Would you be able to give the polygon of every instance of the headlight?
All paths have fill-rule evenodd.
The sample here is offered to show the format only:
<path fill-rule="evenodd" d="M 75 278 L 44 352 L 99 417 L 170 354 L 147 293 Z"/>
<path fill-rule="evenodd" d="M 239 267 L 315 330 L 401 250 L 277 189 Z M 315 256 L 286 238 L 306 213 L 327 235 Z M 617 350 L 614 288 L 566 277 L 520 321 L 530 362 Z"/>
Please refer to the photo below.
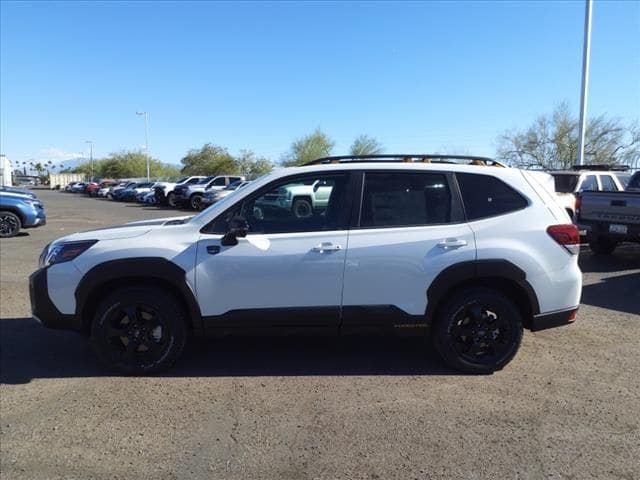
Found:
<path fill-rule="evenodd" d="M 99 240 L 84 240 L 86 241 L 68 242 L 62 243 L 51 246 L 47 246 L 40 257 L 40 266 L 43 267 L 59 263 L 70 261 L 74 259 L 95 244 Z"/>

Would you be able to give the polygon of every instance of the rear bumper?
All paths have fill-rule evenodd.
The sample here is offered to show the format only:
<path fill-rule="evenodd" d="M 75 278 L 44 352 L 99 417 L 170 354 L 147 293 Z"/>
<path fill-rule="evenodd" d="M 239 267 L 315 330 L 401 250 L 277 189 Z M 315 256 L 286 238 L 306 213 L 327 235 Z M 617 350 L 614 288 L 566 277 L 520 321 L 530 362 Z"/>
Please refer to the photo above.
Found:
<path fill-rule="evenodd" d="M 32 316 L 44 326 L 49 328 L 82 331 L 82 321 L 75 315 L 62 314 L 56 307 L 49 296 L 49 292 L 47 280 L 47 267 L 38 270 L 29 277 L 29 288 Z"/>
<path fill-rule="evenodd" d="M 640 224 L 629 224 L 621 222 L 620 223 L 614 222 L 590 222 L 582 220 L 580 224 L 586 231 L 588 237 L 603 237 L 620 242 L 625 241 L 636 242 L 640 242 Z M 627 229 L 627 234 L 613 233 L 609 231 L 611 224 L 626 225 Z"/>
<path fill-rule="evenodd" d="M 578 308 L 577 306 L 570 309 L 559 311 L 535 315 L 532 320 L 531 325 L 531 331 L 539 331 L 561 326 L 572 324 L 576 319 L 576 315 Z"/>

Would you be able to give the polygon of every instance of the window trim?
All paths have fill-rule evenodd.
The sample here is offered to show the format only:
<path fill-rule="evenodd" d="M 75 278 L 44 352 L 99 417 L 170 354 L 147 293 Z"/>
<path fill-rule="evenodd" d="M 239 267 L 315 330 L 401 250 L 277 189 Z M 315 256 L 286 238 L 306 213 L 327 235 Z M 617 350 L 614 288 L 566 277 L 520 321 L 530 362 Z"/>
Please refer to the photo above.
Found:
<path fill-rule="evenodd" d="M 351 230 L 375 230 L 392 229 L 415 228 L 428 228 L 432 227 L 453 225 L 465 223 L 465 216 L 463 211 L 462 204 L 457 188 L 457 184 L 454 184 L 454 177 L 453 172 L 434 170 L 419 170 L 379 169 L 374 170 L 360 170 L 356 171 L 360 174 L 360 184 L 357 192 L 358 196 L 355 200 L 355 215 L 352 215 Z M 415 174 L 419 175 L 430 174 L 441 175 L 445 177 L 450 194 L 450 218 L 449 222 L 411 225 L 371 226 L 362 226 L 361 223 L 364 198 L 364 191 L 367 173 L 374 174 L 382 173 L 391 174 Z"/>
<path fill-rule="evenodd" d="M 246 202 L 249 202 L 275 188 L 299 179 L 312 178 L 341 175 L 346 176 L 346 201 L 343 212 L 339 221 L 338 228 L 331 230 L 315 230 L 304 232 L 255 233 L 257 235 L 281 235 L 343 231 L 347 231 L 350 229 L 354 200 L 354 172 L 349 170 L 329 170 L 327 171 L 319 171 L 308 173 L 300 173 L 283 177 L 276 179 L 237 201 L 211 220 L 203 227 L 200 229 L 200 233 L 212 235 L 224 235 L 225 233 L 210 231 L 216 221 L 238 207 L 241 212 Z M 249 232 L 248 235 L 254 235 L 254 233 Z"/>

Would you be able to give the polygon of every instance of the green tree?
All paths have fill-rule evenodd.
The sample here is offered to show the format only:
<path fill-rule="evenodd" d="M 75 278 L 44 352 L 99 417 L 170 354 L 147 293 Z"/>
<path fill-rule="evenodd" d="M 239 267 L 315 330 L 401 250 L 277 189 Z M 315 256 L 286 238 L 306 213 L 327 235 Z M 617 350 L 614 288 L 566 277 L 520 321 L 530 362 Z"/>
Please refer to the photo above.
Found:
<path fill-rule="evenodd" d="M 378 140 L 373 137 L 366 135 L 359 135 L 353 142 L 350 148 L 350 155 L 371 155 L 380 154 L 384 152 L 384 147 Z"/>
<path fill-rule="evenodd" d="M 545 168 L 567 168 L 577 162 L 578 121 L 571 113 L 566 103 L 561 103 L 551 115 L 541 115 L 526 130 L 505 132 L 498 140 L 497 158 L 514 166 L 533 166 Z M 640 129 L 637 122 L 626 125 L 619 119 L 602 115 L 589 120 L 585 134 L 585 163 L 600 164 L 624 164 L 636 167 L 640 165 Z"/>
<path fill-rule="evenodd" d="M 193 149 L 188 152 L 186 156 L 181 159 L 182 166 L 181 173 L 188 175 L 208 175 L 231 174 L 237 174 L 239 171 L 235 158 L 225 148 L 208 143 L 199 149 Z"/>
<path fill-rule="evenodd" d="M 84 162 L 73 169 L 73 173 L 79 173 L 90 174 L 93 169 L 94 176 L 105 178 L 137 178 L 146 177 L 147 172 L 146 165 L 147 158 L 145 154 L 135 151 L 122 151 L 111 153 L 107 158 L 95 160 L 93 166 L 88 162 Z M 152 178 L 159 178 L 176 177 L 179 173 L 179 167 L 176 165 L 166 164 L 152 158 L 150 161 L 150 173 Z"/>
<path fill-rule="evenodd" d="M 285 166 L 293 166 L 302 165 L 311 161 L 330 155 L 336 143 L 327 135 L 318 128 L 312 133 L 296 140 L 291 144 L 290 151 L 283 156 L 282 163 Z"/>
<path fill-rule="evenodd" d="M 251 180 L 270 172 L 274 167 L 273 163 L 266 158 L 256 156 L 254 152 L 250 150 L 241 150 L 239 155 L 236 158 L 237 170 L 248 179 Z"/>

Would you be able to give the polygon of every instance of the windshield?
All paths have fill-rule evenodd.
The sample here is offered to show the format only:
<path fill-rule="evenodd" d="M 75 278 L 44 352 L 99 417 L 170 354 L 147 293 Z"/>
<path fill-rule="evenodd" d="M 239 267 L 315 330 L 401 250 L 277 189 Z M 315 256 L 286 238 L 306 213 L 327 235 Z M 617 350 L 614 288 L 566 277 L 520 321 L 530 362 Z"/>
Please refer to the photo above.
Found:
<path fill-rule="evenodd" d="M 182 183 L 186 181 L 189 177 L 183 177 L 179 178 L 176 182 L 177 184 Z"/>
<path fill-rule="evenodd" d="M 580 176 L 573 174 L 565 174 L 551 173 L 554 178 L 556 192 L 563 193 L 574 193 Z"/>
<path fill-rule="evenodd" d="M 207 183 L 215 177 L 211 176 L 207 177 L 206 177 L 198 181 L 197 184 L 205 184 Z"/>

